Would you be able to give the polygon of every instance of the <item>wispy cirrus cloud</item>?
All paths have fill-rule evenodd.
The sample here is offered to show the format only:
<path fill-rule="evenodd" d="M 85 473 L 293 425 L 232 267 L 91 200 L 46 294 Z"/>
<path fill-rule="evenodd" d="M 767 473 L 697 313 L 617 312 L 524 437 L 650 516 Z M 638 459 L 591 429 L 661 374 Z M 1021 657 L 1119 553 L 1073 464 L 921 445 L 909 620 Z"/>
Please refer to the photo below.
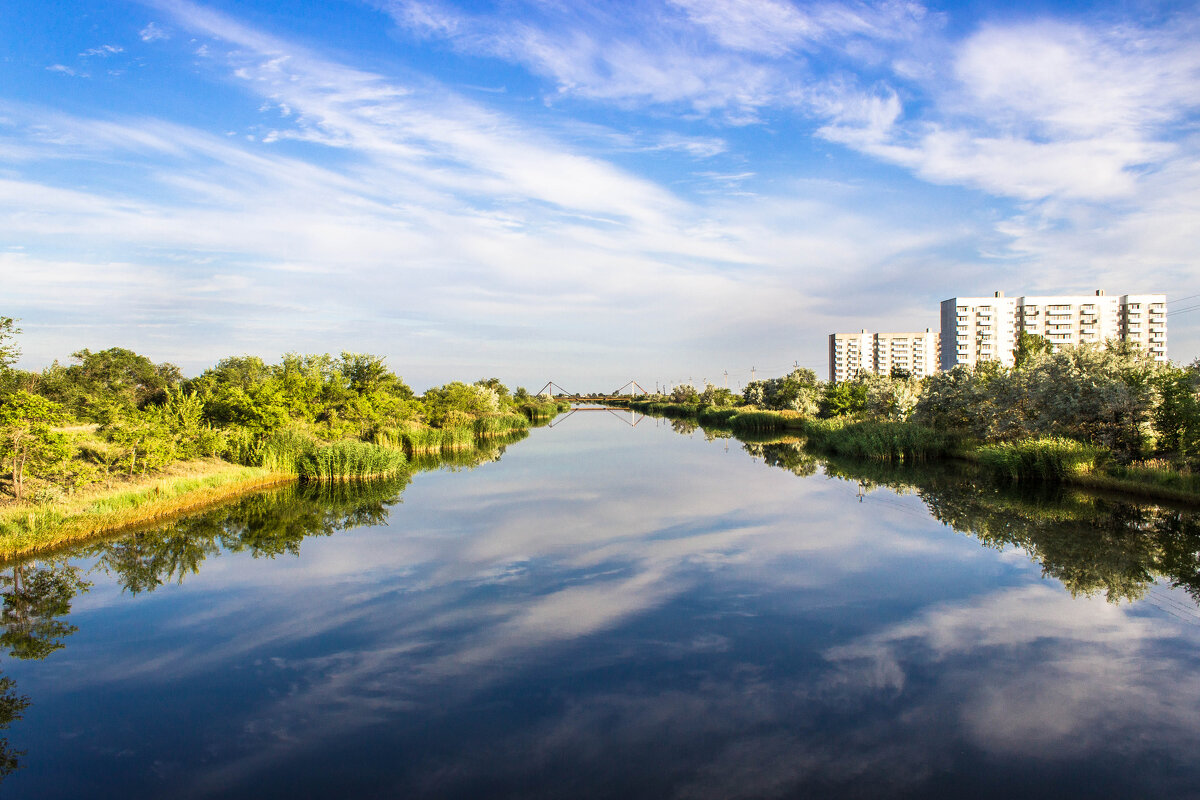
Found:
<path fill-rule="evenodd" d="M 557 95 L 634 106 L 646 104 L 687 108 L 695 115 L 715 115 L 735 124 L 757 122 L 761 109 L 790 103 L 813 77 L 804 56 L 815 49 L 846 49 L 852 39 L 896 40 L 913 34 L 925 12 L 919 5 L 823 4 L 804 9 L 778 0 L 674 0 L 665 6 L 615 7 L 602 4 L 573 4 L 569 10 L 537 5 L 538 17 L 469 13 L 447 5 L 416 0 L 394 0 L 384 6 L 400 25 L 420 35 L 444 39 L 465 52 L 492 56 L 519 63 L 555 83 Z"/>
<path fill-rule="evenodd" d="M 662 339 L 659 326 L 669 326 L 677 343 L 722 339 L 718 329 L 744 321 L 748 336 L 759 337 L 764 314 L 793 319 L 809 303 L 793 283 L 799 265 L 778 259 L 801 236 L 808 256 L 856 273 L 903 246 L 927 247 L 938 237 L 920 236 L 820 202 L 806 203 L 805 220 L 784 239 L 759 224 L 762 212 L 699 204 L 555 137 L 421 80 L 405 82 L 346 66 L 197 6 L 170 2 L 172 24 L 208 39 L 211 71 L 253 98 L 261 116 L 248 137 L 231 137 L 149 117 L 97 119 L 10 105 L 0 147 L 19 157 L 16 175 L 0 185 L 7 235 L 37 248 L 80 248 L 112 254 L 96 263 L 96 275 L 115 274 L 116 261 L 147 276 L 117 300 L 127 317 L 151 325 L 175 299 L 174 322 L 202 329 L 228 319 L 220 347 L 270 352 L 310 346 L 291 340 L 297 314 L 322 317 L 322 330 L 356 338 L 353 348 L 388 351 L 417 365 L 403 368 L 417 382 L 450 378 L 425 372 L 423 362 L 458 372 L 465 357 L 495 372 L 506 341 L 552 340 L 518 355 L 520 362 L 554 360 L 573 347 L 597 354 L 636 351 L 640 359 L 662 360 L 640 343 Z M 666 132 L 614 137 L 618 149 L 709 158 L 728 147 L 724 140 Z M 35 270 L 20 285 L 24 304 L 79 316 L 81 299 L 37 279 Z M 32 177 L 39 168 L 52 163 L 111 165 L 115 176 L 83 186 Z M 853 228 L 860 245 L 848 249 L 839 239 Z M 53 270 L 55 261 L 42 255 L 37 270 Z M 374 345 L 360 337 L 373 327 L 380 338 Z"/>

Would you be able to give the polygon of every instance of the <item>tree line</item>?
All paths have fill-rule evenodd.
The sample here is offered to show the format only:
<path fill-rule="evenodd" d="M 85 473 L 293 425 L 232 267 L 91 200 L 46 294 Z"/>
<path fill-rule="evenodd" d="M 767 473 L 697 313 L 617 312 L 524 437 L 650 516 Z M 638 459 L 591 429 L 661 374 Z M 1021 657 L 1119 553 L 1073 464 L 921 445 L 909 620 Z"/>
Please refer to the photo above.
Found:
<path fill-rule="evenodd" d="M 690 386 L 677 387 L 665 399 L 678 404 L 723 408 L 746 407 L 791 412 L 805 418 L 853 421 L 899 421 L 948 432 L 980 445 L 1059 437 L 1104 449 L 1119 464 L 1155 459 L 1178 470 L 1200 466 L 1200 359 L 1187 366 L 1158 363 L 1134 344 L 1113 342 L 1100 346 L 1086 344 L 1055 349 L 1042 337 L 1024 333 L 1019 340 L 1012 367 L 988 360 L 919 378 L 899 369 L 886 376 L 863 372 L 848 381 L 822 382 L 811 369 L 797 369 L 784 376 L 750 382 L 740 395 L 708 385 L 702 391 Z"/>
<path fill-rule="evenodd" d="M 93 352 L 85 348 L 72 354 L 70 364 L 55 363 L 39 372 L 14 368 L 19 355 L 17 320 L 0 316 L 0 475 L 13 499 L 51 500 L 86 486 L 153 472 L 180 460 L 215 457 L 250 465 L 263 465 L 265 442 L 308 447 L 348 440 L 376 447 L 382 442 L 402 447 L 405 431 L 469 431 L 488 421 L 487 430 L 506 431 L 523 427 L 527 420 L 555 414 L 558 404 L 520 388 L 512 392 L 494 377 L 468 383 L 457 381 L 431 388 L 420 396 L 386 365 L 384 357 L 346 351 L 339 355 L 287 353 L 275 364 L 251 355 L 227 357 L 195 377 L 185 377 L 177 366 L 118 347 Z"/>

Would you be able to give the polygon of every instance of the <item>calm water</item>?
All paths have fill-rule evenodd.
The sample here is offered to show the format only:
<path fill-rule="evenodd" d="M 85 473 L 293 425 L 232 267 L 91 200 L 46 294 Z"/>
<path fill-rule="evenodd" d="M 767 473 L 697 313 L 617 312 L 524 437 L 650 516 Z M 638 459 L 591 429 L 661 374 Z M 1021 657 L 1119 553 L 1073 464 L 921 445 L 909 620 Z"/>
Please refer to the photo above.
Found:
<path fill-rule="evenodd" d="M 499 461 L 417 474 L 408 485 L 373 486 L 367 493 L 276 491 L 225 509 L 61 558 L 7 567 L 1 715 L 23 714 L 2 731 L 11 762 L 0 795 L 31 798 L 354 797 L 1200 797 L 1200 618 L 1195 601 L 1200 530 L 1195 515 L 1076 496 L 1021 496 L 961 474 L 822 465 L 791 444 L 746 445 L 650 419 L 595 412 L 574 414 L 508 448 Z"/>

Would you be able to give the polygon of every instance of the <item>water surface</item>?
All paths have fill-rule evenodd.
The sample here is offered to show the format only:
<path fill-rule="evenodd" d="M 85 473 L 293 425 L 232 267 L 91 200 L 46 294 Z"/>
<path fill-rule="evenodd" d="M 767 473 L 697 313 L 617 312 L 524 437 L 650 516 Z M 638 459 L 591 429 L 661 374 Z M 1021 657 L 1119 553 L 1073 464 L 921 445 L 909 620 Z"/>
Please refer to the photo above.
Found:
<path fill-rule="evenodd" d="M 1200 794 L 1200 684 L 1197 570 L 1200 535 L 1195 514 L 1074 494 L 1018 495 L 953 469 L 905 470 L 821 463 L 792 442 L 749 444 L 658 420 L 592 411 L 563 418 L 504 451 L 366 490 L 276 490 L 164 527 L 54 558 L 7 566 L 1 721 L 8 715 L 5 797 L 712 797 L 1188 797 Z"/>

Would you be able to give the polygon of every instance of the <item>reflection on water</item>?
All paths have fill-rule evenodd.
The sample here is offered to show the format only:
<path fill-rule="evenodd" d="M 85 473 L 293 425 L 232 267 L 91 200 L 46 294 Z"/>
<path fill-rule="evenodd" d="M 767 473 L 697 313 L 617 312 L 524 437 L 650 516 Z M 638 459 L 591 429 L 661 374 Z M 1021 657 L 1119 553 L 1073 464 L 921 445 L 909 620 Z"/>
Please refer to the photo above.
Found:
<path fill-rule="evenodd" d="M 578 415 L 504 453 L 507 441 L 454 457 L 438 471 L 383 483 L 285 488 L 56 558 L 6 566 L 3 622 L 7 677 L 0 677 L 0 729 L 25 716 L 0 743 L 0 769 L 19 796 L 484 796 L 785 797 L 798 796 L 1113 796 L 1186 794 L 1200 776 L 1191 756 L 1200 740 L 1200 677 L 1193 658 L 1200 639 L 1200 524 L 1195 513 L 1065 491 L 1038 494 L 992 485 L 960 465 L 896 467 L 817 459 L 795 439 L 740 440 L 678 420 L 624 426 L 602 414 Z"/>
<path fill-rule="evenodd" d="M 869 465 L 835 460 L 826 464 L 825 473 L 870 487 L 884 486 L 896 492 L 915 492 L 934 518 L 956 530 L 970 534 L 986 546 L 1001 550 L 1017 546 L 1042 566 L 1044 575 L 1057 579 L 1074 596 L 1104 595 L 1111 602 L 1142 599 L 1157 580 L 1166 579 L 1173 587 L 1182 588 L 1200 604 L 1200 516 L 1194 511 L 1126 501 L 1062 487 L 1029 490 L 996 483 L 968 465 Z"/>
<path fill-rule="evenodd" d="M 309 537 L 326 536 L 357 527 L 385 524 L 391 507 L 399 502 L 410 477 L 402 476 L 366 483 L 301 484 L 272 489 L 242 499 L 230 505 L 83 549 L 80 554 L 95 558 L 95 568 L 109 575 L 130 593 L 149 592 L 169 581 L 182 582 L 187 575 L 196 574 L 207 559 L 223 553 L 248 553 L 254 558 L 272 558 L 284 554 L 299 556 L 301 543 Z"/>

